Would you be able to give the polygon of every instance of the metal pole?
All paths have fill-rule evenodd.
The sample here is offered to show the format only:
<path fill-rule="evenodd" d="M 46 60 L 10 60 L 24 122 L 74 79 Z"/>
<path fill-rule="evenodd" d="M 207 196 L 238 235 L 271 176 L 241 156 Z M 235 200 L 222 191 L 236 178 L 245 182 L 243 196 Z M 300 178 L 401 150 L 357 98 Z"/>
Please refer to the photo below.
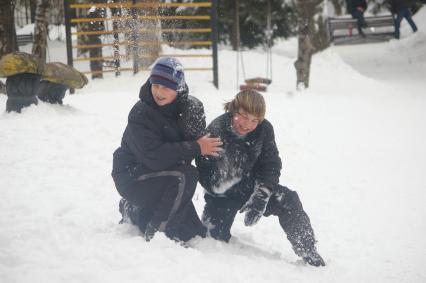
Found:
<path fill-rule="evenodd" d="M 64 8 L 65 24 L 66 38 L 67 58 L 67 63 L 69 66 L 73 66 L 72 42 L 71 31 L 70 12 L 69 1 L 71 0 L 64 0 Z M 74 94 L 75 92 L 73 88 L 70 88 L 70 94 Z"/>
<path fill-rule="evenodd" d="M 235 0 L 234 5 L 235 5 L 234 9 L 234 14 L 235 34 L 236 52 L 237 56 L 236 71 L 237 75 L 236 82 L 236 90 L 238 91 L 240 87 L 239 84 L 239 75 L 240 61 L 239 63 L 240 55 L 240 35 L 239 16 L 239 0 Z"/>
<path fill-rule="evenodd" d="M 217 47 L 218 39 L 218 32 L 217 25 L 218 27 L 217 6 L 217 0 L 212 0 L 212 5 L 211 9 L 212 19 L 211 23 L 212 33 L 211 35 L 212 39 L 213 64 L 213 82 L 215 86 L 218 90 L 219 87 L 218 68 L 218 51 Z"/>
<path fill-rule="evenodd" d="M 272 26 L 271 21 L 272 23 L 271 1 L 269 0 L 267 2 L 267 51 L 267 69 L 266 71 L 267 75 L 267 79 L 273 80 L 272 79 L 272 49 L 271 51 L 272 45 L 272 34 L 273 36 Z"/>

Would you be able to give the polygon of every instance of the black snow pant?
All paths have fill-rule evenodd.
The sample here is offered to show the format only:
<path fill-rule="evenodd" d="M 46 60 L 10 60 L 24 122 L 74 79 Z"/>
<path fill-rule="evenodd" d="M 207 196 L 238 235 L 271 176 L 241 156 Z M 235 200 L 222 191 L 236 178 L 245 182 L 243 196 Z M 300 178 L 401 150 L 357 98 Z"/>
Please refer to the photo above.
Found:
<path fill-rule="evenodd" d="M 197 214 L 192 200 L 196 187 L 198 179 L 198 173 L 196 168 L 191 165 L 182 165 L 168 170 L 150 173 L 139 176 L 121 195 L 131 204 L 126 207 L 127 213 L 132 223 L 138 226 L 141 231 L 144 232 L 149 222 L 160 231 L 165 233 L 169 238 L 185 242 L 198 235 L 204 237 L 206 234 L 206 229 L 201 222 Z M 120 206 L 120 210 L 124 209 Z"/>
<path fill-rule="evenodd" d="M 366 28 L 367 26 L 364 16 L 364 13 L 356 9 L 351 14 L 352 18 L 356 19 L 357 21 L 357 27 L 359 35 L 364 36 L 365 36 L 364 32 L 363 32 L 362 28 Z"/>
<path fill-rule="evenodd" d="M 268 216 L 273 215 L 278 216 L 279 222 L 294 250 L 297 255 L 302 256 L 315 249 L 315 239 L 313 230 L 309 218 L 303 209 L 302 205 L 297 193 L 279 184 L 268 202 L 264 216 Z M 250 197 L 249 193 L 243 197 L 216 197 L 206 194 L 205 199 L 206 202 L 202 218 L 205 225 L 207 226 L 209 235 L 216 239 L 228 242 L 231 237 L 230 230 L 237 213 Z"/>

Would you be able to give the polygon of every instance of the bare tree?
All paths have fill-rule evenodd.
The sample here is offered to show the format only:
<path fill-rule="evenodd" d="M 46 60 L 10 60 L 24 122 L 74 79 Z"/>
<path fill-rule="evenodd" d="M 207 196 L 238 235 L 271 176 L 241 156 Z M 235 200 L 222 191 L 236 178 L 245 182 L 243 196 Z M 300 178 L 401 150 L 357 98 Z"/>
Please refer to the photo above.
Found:
<path fill-rule="evenodd" d="M 32 50 L 32 54 L 33 54 L 40 58 L 45 62 L 46 60 L 47 38 L 47 15 L 48 9 L 50 5 L 50 0 L 38 0 L 37 3 L 36 17 L 35 21 L 34 34 L 34 41 Z"/>
<path fill-rule="evenodd" d="M 342 1 L 336 0 L 331 0 L 331 2 L 333 6 L 335 13 L 335 15 L 339 16 L 342 15 L 343 8 L 343 4 Z"/>
<path fill-rule="evenodd" d="M 6 54 L 19 50 L 17 42 L 16 35 L 14 16 L 15 0 L 2 0 L 0 7 L 0 57 Z"/>
<path fill-rule="evenodd" d="M 294 65 L 295 65 L 297 77 L 297 89 L 309 88 L 311 57 L 317 51 L 321 50 L 328 46 L 328 43 L 326 39 L 326 34 L 323 17 L 318 15 L 316 22 L 313 17 L 318 13 L 323 2 L 323 0 L 297 0 L 296 6 L 298 17 L 298 57 Z"/>

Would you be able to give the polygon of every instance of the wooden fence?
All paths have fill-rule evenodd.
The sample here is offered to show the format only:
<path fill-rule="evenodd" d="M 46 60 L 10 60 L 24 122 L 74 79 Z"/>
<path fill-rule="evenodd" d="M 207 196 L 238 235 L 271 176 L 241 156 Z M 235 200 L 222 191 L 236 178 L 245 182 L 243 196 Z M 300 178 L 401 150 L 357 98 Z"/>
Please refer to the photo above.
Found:
<path fill-rule="evenodd" d="M 113 72 L 117 76 L 126 71 L 135 73 L 148 70 L 147 66 L 140 67 L 141 61 L 152 62 L 158 57 L 166 56 L 196 59 L 198 66 L 191 66 L 185 63 L 185 71 L 211 71 L 214 85 L 218 88 L 217 32 L 217 0 L 202 0 L 203 2 L 186 3 L 164 2 L 160 1 L 140 2 L 136 0 L 117 0 L 113 3 L 99 0 L 94 3 L 87 3 L 81 0 L 64 0 L 66 28 L 68 64 L 75 67 L 84 73 L 93 75 Z M 144 48 L 149 48 L 160 51 L 154 53 L 143 52 Z M 99 67 L 94 70 L 91 65 Z"/>

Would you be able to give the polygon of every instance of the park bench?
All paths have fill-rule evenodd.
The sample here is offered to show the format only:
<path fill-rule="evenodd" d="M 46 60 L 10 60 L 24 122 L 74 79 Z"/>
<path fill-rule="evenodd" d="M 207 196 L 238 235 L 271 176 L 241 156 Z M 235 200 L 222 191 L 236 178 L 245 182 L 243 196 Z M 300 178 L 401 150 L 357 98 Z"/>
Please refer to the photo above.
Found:
<path fill-rule="evenodd" d="M 17 40 L 18 46 L 22 46 L 33 42 L 33 34 L 20 34 L 18 35 L 17 36 Z"/>
<path fill-rule="evenodd" d="M 364 18 L 367 25 L 363 30 L 366 36 L 365 39 L 359 36 L 357 28 L 357 20 L 347 16 L 343 17 L 331 17 L 327 19 L 327 24 L 329 40 L 332 43 L 336 45 L 343 44 L 348 44 L 365 43 L 386 41 L 394 38 L 395 30 L 395 23 L 392 15 L 384 15 L 380 16 L 368 16 Z"/>

